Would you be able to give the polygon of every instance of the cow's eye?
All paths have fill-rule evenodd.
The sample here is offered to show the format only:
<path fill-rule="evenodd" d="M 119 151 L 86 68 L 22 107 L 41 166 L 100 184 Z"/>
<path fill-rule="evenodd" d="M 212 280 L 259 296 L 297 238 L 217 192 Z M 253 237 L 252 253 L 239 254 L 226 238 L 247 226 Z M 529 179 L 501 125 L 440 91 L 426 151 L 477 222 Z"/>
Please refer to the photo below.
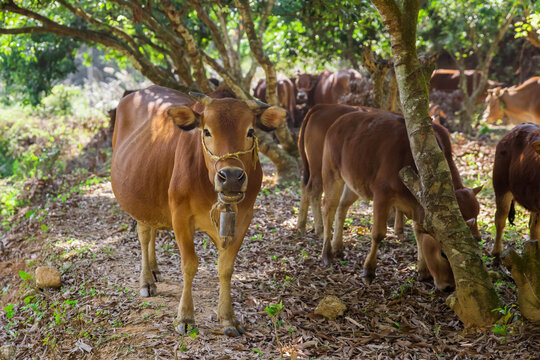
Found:
<path fill-rule="evenodd" d="M 254 129 L 250 129 L 249 131 L 248 129 L 247 137 L 253 137 L 254 135 L 254 131 L 255 133 Z"/>
<path fill-rule="evenodd" d="M 204 129 L 204 136 L 207 137 L 211 137 L 211 135 L 208 129 Z"/>

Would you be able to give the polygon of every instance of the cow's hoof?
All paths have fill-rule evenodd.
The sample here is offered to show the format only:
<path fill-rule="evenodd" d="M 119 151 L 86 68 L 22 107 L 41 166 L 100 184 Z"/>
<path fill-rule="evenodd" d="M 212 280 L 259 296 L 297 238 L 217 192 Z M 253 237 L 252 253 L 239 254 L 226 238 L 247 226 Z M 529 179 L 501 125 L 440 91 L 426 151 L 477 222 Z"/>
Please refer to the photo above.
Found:
<path fill-rule="evenodd" d="M 194 332 L 195 331 L 197 331 L 197 327 L 195 325 L 193 320 L 175 320 L 175 324 L 174 325 L 177 332 L 183 335 L 188 335 Z"/>
<path fill-rule="evenodd" d="M 155 282 L 161 282 L 162 280 L 162 276 L 159 270 L 152 270 L 152 272 Z"/>
<path fill-rule="evenodd" d="M 224 334 L 228 336 L 229 337 L 237 337 L 242 335 L 246 332 L 244 327 L 240 324 L 238 324 L 234 327 L 228 327 L 223 330 Z"/>
<path fill-rule="evenodd" d="M 339 258 L 343 258 L 344 256 L 344 254 L 343 249 L 337 249 L 332 252 L 333 257 Z"/>
<path fill-rule="evenodd" d="M 370 285 L 373 281 L 375 279 L 375 275 L 374 271 L 372 271 L 364 269 L 363 272 L 363 281 L 365 285 Z"/>
<path fill-rule="evenodd" d="M 331 260 L 330 256 L 326 254 L 323 254 L 322 259 L 323 266 L 328 267 L 330 266 Z"/>
<path fill-rule="evenodd" d="M 153 283 L 148 283 L 140 287 L 140 296 L 143 297 L 152 297 L 157 295 L 157 288 L 155 284 Z"/>

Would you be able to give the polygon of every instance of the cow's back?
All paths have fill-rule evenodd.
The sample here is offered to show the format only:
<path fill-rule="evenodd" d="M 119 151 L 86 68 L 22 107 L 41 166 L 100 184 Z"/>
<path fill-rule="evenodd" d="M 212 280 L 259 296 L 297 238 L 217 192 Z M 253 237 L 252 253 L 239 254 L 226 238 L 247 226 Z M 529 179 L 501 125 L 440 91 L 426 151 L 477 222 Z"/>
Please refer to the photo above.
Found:
<path fill-rule="evenodd" d="M 190 167 L 191 176 L 184 177 L 185 181 L 199 176 L 196 171 L 202 160 L 200 153 L 200 136 L 198 131 L 187 132 L 179 130 L 168 117 L 167 110 L 171 105 L 188 104 L 193 103 L 188 97 L 174 90 L 157 86 L 153 86 L 124 97 L 118 105 L 113 140 L 113 153 L 111 167 L 111 181 L 114 193 L 121 206 L 136 219 L 154 226 L 163 227 L 171 227 L 168 192 L 173 172 L 183 172 L 175 167 L 184 165 Z M 180 189 L 184 187 L 189 190 L 189 184 L 175 184 L 175 188 Z M 204 178 L 198 181 L 208 181 Z"/>
<path fill-rule="evenodd" d="M 497 146 L 493 171 L 493 183 L 495 194 L 500 196 L 509 191 L 511 191 L 516 201 L 530 211 L 536 212 L 540 211 L 540 154 L 536 153 L 532 145 L 534 136 L 540 142 L 540 126 L 534 124 L 526 123 L 518 125 L 510 132 L 501 139 Z"/>
<path fill-rule="evenodd" d="M 372 112 L 355 112 L 344 115 L 335 122 L 327 132 L 324 151 L 324 164 L 335 166 L 345 183 L 359 195 L 368 199 L 373 199 L 373 194 L 376 189 L 389 193 L 391 197 L 399 196 L 402 200 L 414 206 L 407 206 L 408 215 L 412 216 L 410 212 L 417 203 L 413 196 L 406 188 L 397 175 L 400 169 L 406 166 L 415 167 L 403 118 L 390 113 L 379 111 Z"/>

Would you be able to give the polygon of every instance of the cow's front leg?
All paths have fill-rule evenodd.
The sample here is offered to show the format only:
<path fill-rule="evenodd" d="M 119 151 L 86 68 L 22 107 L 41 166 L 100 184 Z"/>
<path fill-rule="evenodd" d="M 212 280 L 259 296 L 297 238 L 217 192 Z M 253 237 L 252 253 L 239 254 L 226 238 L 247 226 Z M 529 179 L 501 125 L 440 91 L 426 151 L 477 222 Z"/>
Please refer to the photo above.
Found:
<path fill-rule="evenodd" d="M 364 263 L 363 279 L 366 284 L 371 284 L 375 277 L 377 262 L 377 256 L 378 248 L 382 240 L 385 238 L 387 229 L 387 218 L 391 205 L 387 196 L 384 191 L 374 193 L 373 206 L 373 224 L 371 234 L 371 246 L 370 251 L 367 256 Z"/>
<path fill-rule="evenodd" d="M 153 254 L 153 260 L 155 263 L 155 240 L 156 230 L 149 226 L 140 222 L 137 222 L 137 230 L 138 236 L 141 246 L 141 262 L 140 285 L 140 295 L 143 297 L 155 296 L 157 291 L 152 272 L 152 258 L 149 254 Z"/>
<path fill-rule="evenodd" d="M 225 335 L 230 336 L 238 336 L 245 333 L 245 330 L 241 323 L 236 319 L 232 305 L 231 292 L 231 280 L 234 269 L 234 263 L 239 249 L 242 242 L 242 238 L 236 240 L 226 248 L 218 247 L 218 272 L 220 285 L 219 292 L 218 315 L 218 319 Z"/>
<path fill-rule="evenodd" d="M 193 237 L 194 230 L 187 224 L 175 224 L 174 229 L 175 235 L 181 256 L 181 261 L 183 280 L 183 288 L 177 315 L 174 325 L 177 331 L 183 334 L 187 334 L 192 326 L 193 328 L 195 323 L 194 314 L 194 308 L 192 294 L 192 283 L 198 269 L 198 259 L 195 251 Z"/>
<path fill-rule="evenodd" d="M 149 267 L 152 274 L 155 282 L 161 282 L 162 280 L 161 274 L 158 268 L 155 250 L 156 234 L 156 229 L 152 227 L 150 234 L 150 240 L 148 248 L 148 253 Z"/>

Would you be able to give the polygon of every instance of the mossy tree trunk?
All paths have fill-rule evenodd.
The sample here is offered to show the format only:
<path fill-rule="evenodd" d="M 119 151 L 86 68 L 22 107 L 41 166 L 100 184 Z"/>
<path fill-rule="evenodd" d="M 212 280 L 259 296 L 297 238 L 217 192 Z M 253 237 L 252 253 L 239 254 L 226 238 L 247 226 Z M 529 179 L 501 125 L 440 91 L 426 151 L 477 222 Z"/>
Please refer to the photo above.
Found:
<path fill-rule="evenodd" d="M 267 146 L 261 146 L 261 151 L 271 159 L 276 166 L 278 173 L 278 183 L 294 181 L 298 180 L 299 170 L 299 164 L 297 160 L 299 158 L 298 149 L 285 122 L 283 122 L 281 126 L 275 130 L 275 134 L 285 151 L 281 151 L 270 143 L 266 137 L 263 137 L 261 143 Z M 250 47 L 252 53 L 265 72 L 266 76 L 266 96 L 267 100 L 270 105 L 279 105 L 277 90 L 277 77 L 274 65 L 264 52 L 260 34 L 256 31 L 251 14 L 251 9 L 247 0 L 234 0 L 235 3 L 242 17 L 244 26 Z M 271 0 L 268 5 L 270 9 L 275 1 Z"/>
<path fill-rule="evenodd" d="M 397 1 L 393 0 L 372 0 L 380 15 L 390 35 L 393 57 L 399 92 L 412 152 L 419 174 L 409 169 L 402 171 L 404 181 L 424 207 L 426 215 L 424 225 L 428 231 L 441 241 L 443 250 L 447 256 L 453 270 L 456 283 L 456 292 L 449 304 L 467 327 L 492 325 L 499 316 L 491 310 L 501 307 L 499 300 L 480 257 L 481 251 L 461 215 L 454 193 L 449 167 L 436 141 L 428 112 L 428 93 L 427 82 L 418 58 L 416 48 L 416 29 L 420 0 Z"/>

